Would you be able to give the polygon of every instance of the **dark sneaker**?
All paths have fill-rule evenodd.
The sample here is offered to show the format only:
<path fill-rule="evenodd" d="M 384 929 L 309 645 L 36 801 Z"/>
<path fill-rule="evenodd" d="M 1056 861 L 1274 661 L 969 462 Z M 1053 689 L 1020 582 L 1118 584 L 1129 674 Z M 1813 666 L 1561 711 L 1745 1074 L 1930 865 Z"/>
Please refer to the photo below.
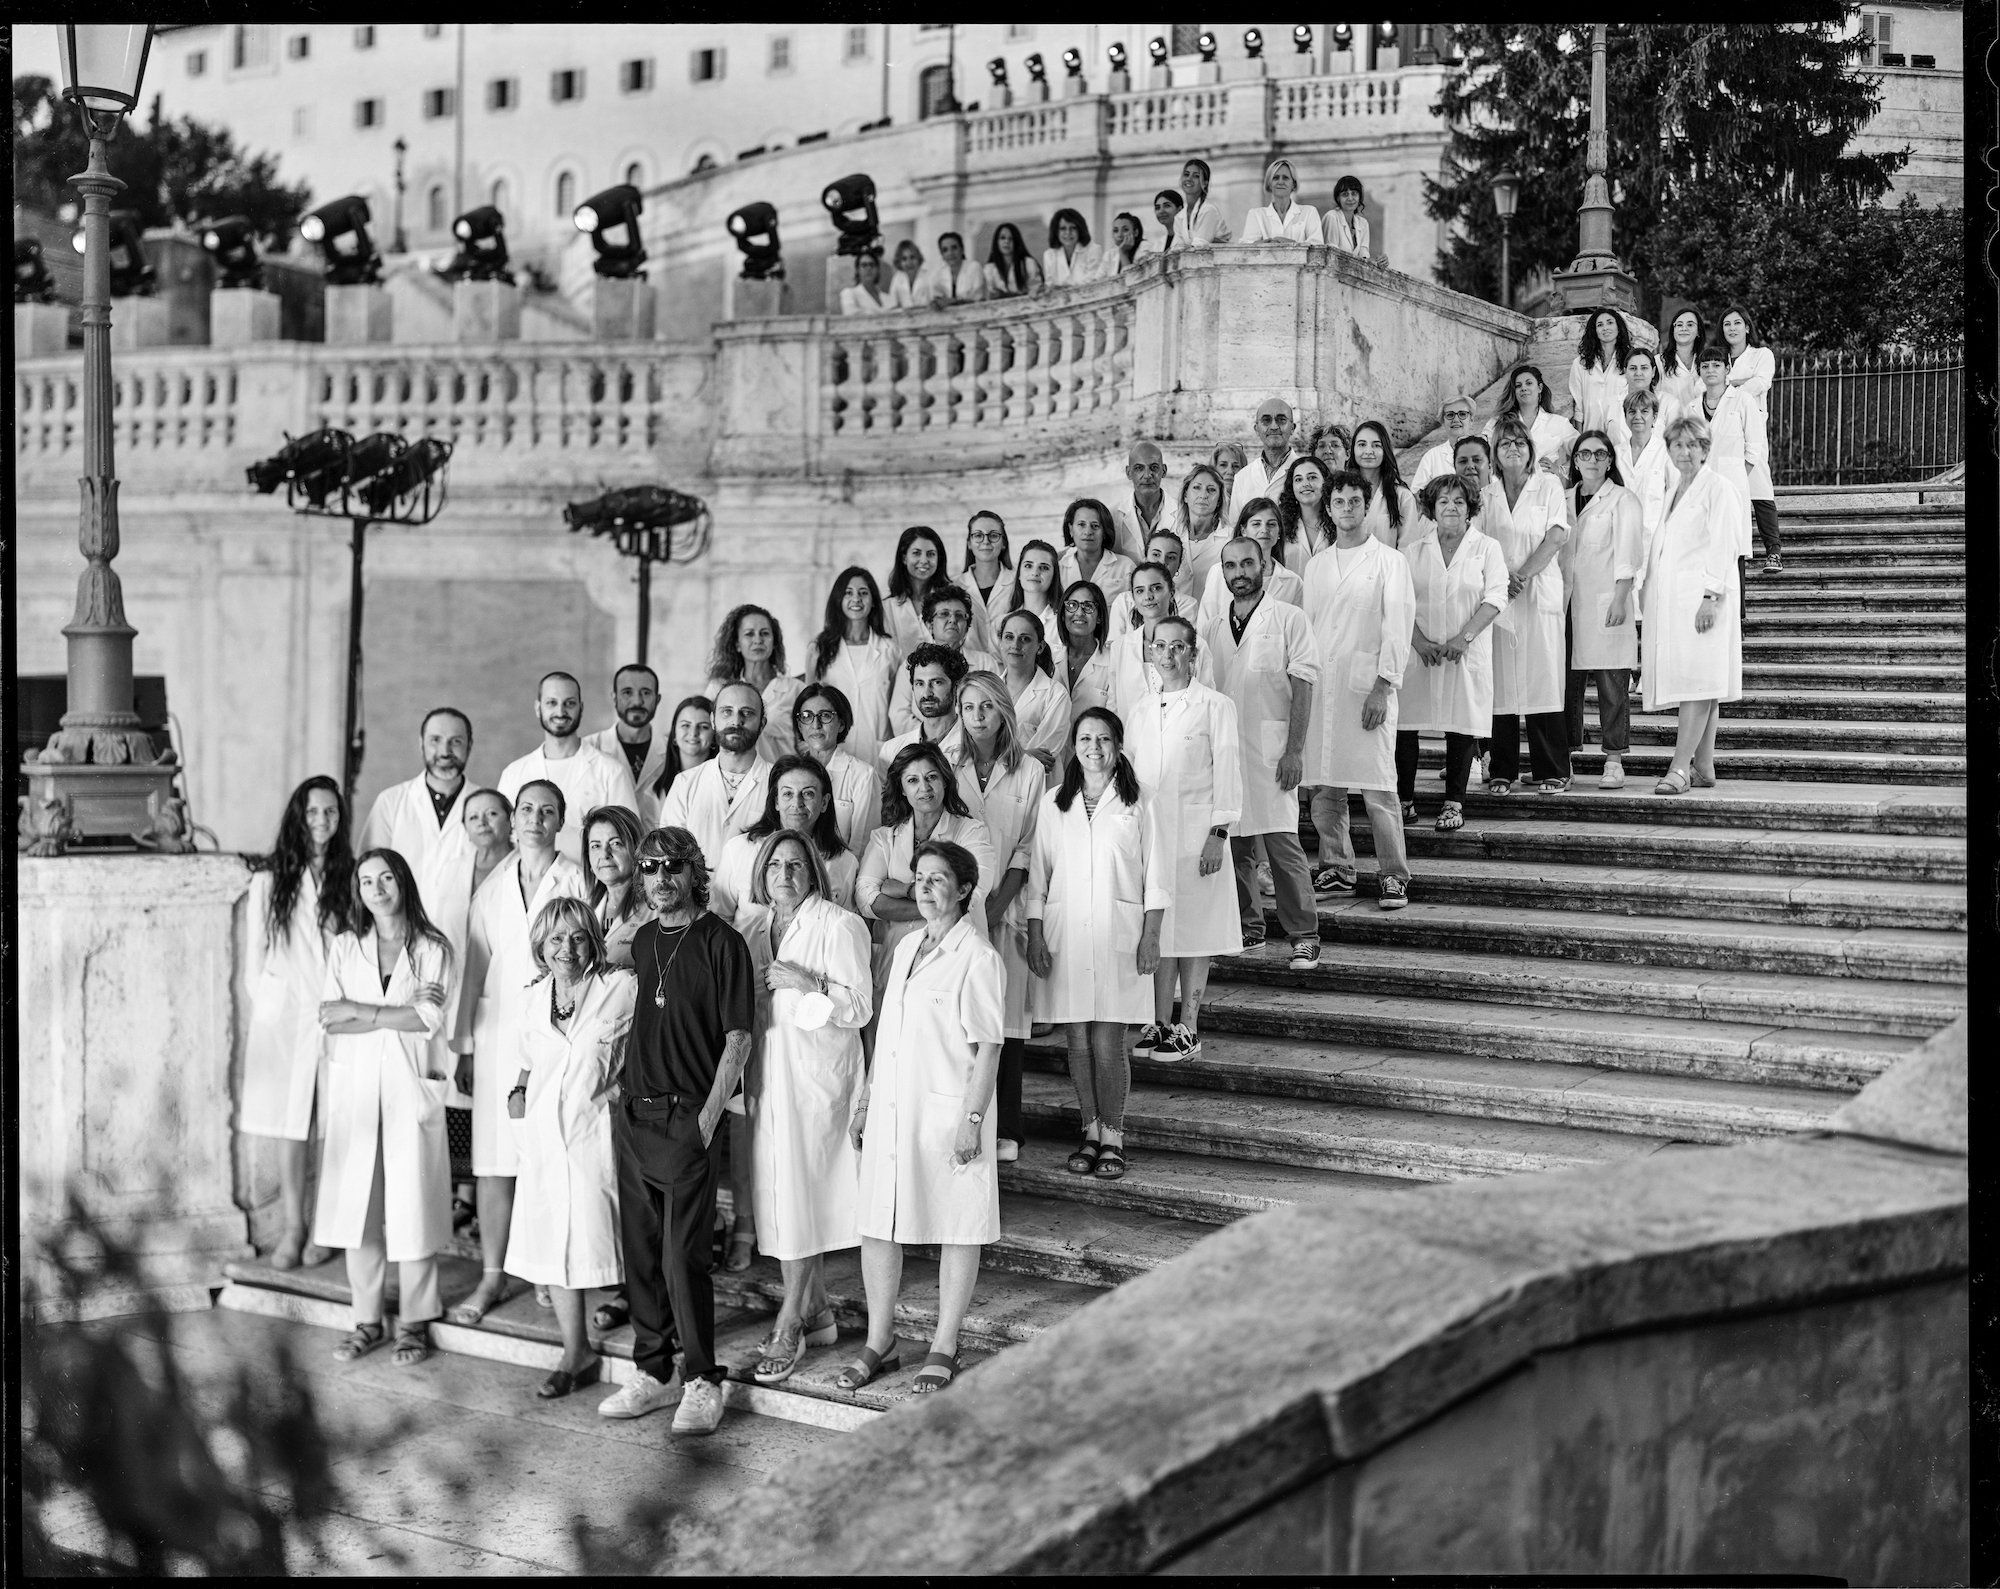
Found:
<path fill-rule="evenodd" d="M 1404 879 L 1392 877 L 1381 878 L 1379 903 L 1381 909 L 1386 911 L 1399 910 L 1406 907 L 1408 903 L 1407 883 Z"/>
<path fill-rule="evenodd" d="M 1163 1044 L 1168 1034 L 1166 1028 L 1156 1023 L 1148 1023 L 1139 1032 L 1131 1050 L 1134 1058 L 1145 1058 L 1153 1055 L 1156 1048 Z"/>
<path fill-rule="evenodd" d="M 1310 970 L 1319 963 L 1322 949 L 1320 940 L 1316 937 L 1302 937 L 1293 942 L 1289 969 L 1293 971 Z"/>

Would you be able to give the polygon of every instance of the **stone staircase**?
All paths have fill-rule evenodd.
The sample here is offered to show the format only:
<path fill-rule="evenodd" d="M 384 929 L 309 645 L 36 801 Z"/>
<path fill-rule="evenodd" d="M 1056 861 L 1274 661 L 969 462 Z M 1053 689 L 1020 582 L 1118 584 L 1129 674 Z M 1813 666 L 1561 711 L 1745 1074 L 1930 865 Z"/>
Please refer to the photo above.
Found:
<path fill-rule="evenodd" d="M 1926 502 L 1915 488 L 1872 494 L 1793 495 L 1783 502 L 1787 569 L 1751 582 L 1743 702 L 1725 708 L 1716 788 L 1666 800 L 1649 792 L 1671 749 L 1671 719 L 1636 713 L 1625 791 L 1598 792 L 1599 755 L 1580 754 L 1572 794 L 1470 795 L 1462 831 L 1435 832 L 1442 744 L 1427 745 L 1411 849 L 1412 905 L 1398 914 L 1378 910 L 1365 822 L 1353 825 L 1363 864 L 1358 895 L 1321 907 L 1322 965 L 1294 975 L 1281 942 L 1217 961 L 1203 1013 L 1203 1054 L 1190 1064 L 1136 1063 L 1125 1131 L 1132 1169 L 1116 1183 L 1071 1176 L 1062 1165 L 1080 1126 L 1058 1036 L 1032 1042 L 1023 1097 L 1029 1132 L 1018 1163 L 1001 1169 L 1003 1239 L 988 1248 L 963 1340 L 972 1359 L 1031 1337 L 1242 1214 L 1291 1203 L 1336 1202 L 1359 1190 L 1574 1167 L 1817 1127 L 1845 1098 L 1962 1011 L 1966 1002 L 1963 499 Z M 914 1365 L 852 1397 L 830 1384 L 856 1343 L 813 1354 L 784 1392 L 737 1384 L 731 1395 L 758 1410 L 840 1425 L 902 1399 Z M 762 1258 L 745 1275 L 716 1274 L 732 1361 L 745 1361 L 781 1291 L 776 1264 Z M 447 1350 L 550 1352 L 550 1317 L 519 1300 L 478 1331 L 445 1330 Z M 905 1338 L 920 1344 L 935 1321 L 935 1264 L 911 1254 L 901 1307 Z M 857 1255 L 830 1257 L 828 1280 L 846 1330 L 866 1319 Z M 309 1281 L 240 1266 L 231 1289 L 304 1290 Z M 317 1283 L 328 1298 L 340 1293 L 337 1264 Z M 630 1353 L 621 1330 L 606 1345 L 614 1360 Z"/>

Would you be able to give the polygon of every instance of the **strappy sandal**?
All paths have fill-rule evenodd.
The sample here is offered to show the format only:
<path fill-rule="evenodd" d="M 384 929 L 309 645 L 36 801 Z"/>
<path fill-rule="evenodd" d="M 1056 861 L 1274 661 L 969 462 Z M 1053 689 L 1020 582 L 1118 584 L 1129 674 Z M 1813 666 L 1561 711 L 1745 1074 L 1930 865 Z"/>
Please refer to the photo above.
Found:
<path fill-rule="evenodd" d="M 1093 1174 L 1097 1178 L 1111 1180 L 1121 1178 L 1126 1172 L 1126 1161 L 1119 1147 L 1106 1145 L 1101 1148 Z"/>
<path fill-rule="evenodd" d="M 1670 769 L 1656 784 L 1654 791 L 1655 795 L 1676 796 L 1686 792 L 1692 786 L 1689 774 L 1685 771 Z"/>
<path fill-rule="evenodd" d="M 628 1302 L 622 1296 L 613 1296 L 608 1298 L 593 1311 L 591 1318 L 592 1327 L 601 1332 L 610 1332 L 630 1322 L 630 1311 Z"/>
<path fill-rule="evenodd" d="M 432 1354 L 425 1325 L 420 1324 L 408 1327 L 398 1326 L 392 1359 L 398 1367 L 411 1367 L 423 1362 Z"/>
<path fill-rule="evenodd" d="M 838 1329 L 833 1308 L 829 1306 L 807 1323 L 804 1329 L 803 1339 L 806 1346 L 817 1347 L 834 1345 L 838 1337 Z"/>
<path fill-rule="evenodd" d="M 336 1361 L 350 1362 L 368 1354 L 381 1345 L 387 1338 L 386 1326 L 380 1322 L 372 1324 L 356 1324 L 335 1348 L 332 1355 Z"/>
<path fill-rule="evenodd" d="M 1445 803 L 1435 822 L 1435 829 L 1439 832 L 1460 830 L 1464 825 L 1464 817 L 1462 805 L 1454 800 Z"/>
<path fill-rule="evenodd" d="M 911 1388 L 913 1395 L 933 1394 L 952 1383 L 964 1366 L 956 1354 L 945 1354 L 933 1351 L 928 1354 L 914 1377 Z"/>
<path fill-rule="evenodd" d="M 795 1328 L 787 1340 L 774 1333 L 768 1353 L 760 1358 L 753 1368 L 752 1377 L 759 1384 L 771 1385 L 781 1383 L 790 1378 L 795 1371 L 806 1350 L 805 1336 L 802 1328 Z"/>
<path fill-rule="evenodd" d="M 844 1391 L 855 1391 L 901 1368 L 899 1352 L 893 1344 L 888 1355 L 879 1354 L 871 1347 L 864 1346 L 858 1358 L 842 1370 L 835 1380 L 836 1387 Z"/>
<path fill-rule="evenodd" d="M 1066 1162 L 1066 1168 L 1072 1173 L 1085 1176 L 1094 1174 L 1103 1144 L 1086 1138 L 1081 1146 L 1070 1154 Z"/>
<path fill-rule="evenodd" d="M 1501 778 L 1489 779 L 1486 790 L 1489 796 L 1502 797 L 1511 794 L 1513 787 L 1513 780 Z"/>
<path fill-rule="evenodd" d="M 1690 768 L 1690 784 L 1692 788 L 1703 789 L 1715 787 L 1717 780 L 1713 770 L 1705 774 L 1698 769 Z"/>
<path fill-rule="evenodd" d="M 732 1231 L 724 1266 L 728 1272 L 739 1273 L 746 1271 L 752 1266 L 754 1251 L 754 1232 L 742 1231 Z"/>

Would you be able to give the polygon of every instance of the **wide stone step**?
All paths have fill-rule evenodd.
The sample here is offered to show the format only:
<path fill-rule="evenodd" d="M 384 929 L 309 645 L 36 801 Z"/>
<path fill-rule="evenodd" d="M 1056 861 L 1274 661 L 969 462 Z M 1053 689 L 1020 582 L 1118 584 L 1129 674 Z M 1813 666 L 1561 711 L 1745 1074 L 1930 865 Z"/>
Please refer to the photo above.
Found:
<path fill-rule="evenodd" d="M 1964 639 L 1965 617 L 1962 604 L 1956 608 L 1859 610 L 1838 601 L 1810 605 L 1803 601 L 1790 604 L 1775 601 L 1770 605 L 1751 604 L 1744 618 L 1744 639 L 1813 635 L 1833 649 L 1843 648 L 1849 643 L 1901 638 L 1921 638 L 1937 644 Z"/>
<path fill-rule="evenodd" d="M 1833 637 L 1825 634 L 1769 631 L 1755 624 L 1743 636 L 1743 655 L 1746 674 L 1759 665 L 1773 663 L 1823 663 L 1835 666 L 1885 666 L 1945 670 L 1964 678 L 1965 650 L 1962 635 L 1951 639 L 1924 635 L 1870 635 Z"/>
<path fill-rule="evenodd" d="M 1965 549 L 1963 535 L 1947 536 L 1913 536 L 1876 543 L 1811 540 L 1785 544 L 1785 568 L 1778 577 L 1789 577 L 1795 570 L 1807 574 L 1823 569 L 1894 571 L 1898 576 L 1906 568 L 1923 569 L 1940 568 L 1956 570 L 1962 578 L 1965 565 Z"/>
<path fill-rule="evenodd" d="M 1738 1023 L 1431 998 L 1358 995 L 1225 983 L 1212 987 L 1200 1013 L 1205 1042 L 1209 1034 L 1277 1038 L 1546 1062 L 1784 1086 L 1853 1090 L 1922 1042 L 1920 1038 L 1743 1022 Z"/>
<path fill-rule="evenodd" d="M 1715 1144 L 1820 1129 L 1847 1096 L 1837 1091 L 1740 1083 L 1685 1075 L 1635 1073 L 1608 1067 L 1237 1036 L 1205 1030 L 1201 1055 L 1167 1066 L 1144 1058 L 1133 1060 L 1135 1081 L 1167 1089 L 1203 1088 L 1288 1102 L 1306 1100 L 1468 1119 L 1515 1121 L 1650 1138 Z M 1067 1081 L 1066 1056 L 1057 1045 L 1031 1049 L 1031 1064 Z"/>
<path fill-rule="evenodd" d="M 1823 978 L 1857 978 L 1964 986 L 1967 980 L 1967 939 L 1959 934 L 1894 929 L 1848 930 L 1783 924 L 1668 917 L 1621 916 L 1598 912 L 1510 908 L 1428 902 L 1421 872 L 1412 888 L 1413 903 L 1402 911 L 1383 912 L 1371 899 L 1318 908 L 1321 939 L 1342 944 L 1373 944 L 1454 950 L 1468 955 L 1515 954 L 1561 960 L 1642 965 L 1722 972 L 1740 971 Z"/>
<path fill-rule="evenodd" d="M 1518 954 L 1338 941 L 1324 945 L 1319 965 L 1307 972 L 1289 970 L 1290 949 L 1271 915 L 1266 923 L 1272 936 L 1262 948 L 1212 960 L 1212 982 L 1404 998 L 1421 997 L 1677 1018 L 1795 1026 L 1925 1037 L 1965 1013 L 1967 992 L 1959 985 L 1851 977 L 1819 977 L 1598 961 L 1565 960 Z"/>
<path fill-rule="evenodd" d="M 1127 1149 L 1135 1158 L 1154 1150 L 1348 1171 L 1429 1182 L 1568 1169 L 1645 1157 L 1665 1146 L 1668 1139 L 1524 1122 L 1325 1103 L 1318 1100 L 1231 1094 L 1202 1088 L 1158 1086 L 1135 1082 L 1128 1099 L 1123 1130 Z M 1023 1113 L 1037 1134 L 1081 1134 L 1081 1120 L 1068 1077 L 1031 1073 L 1023 1077 Z"/>
<path fill-rule="evenodd" d="M 1747 751 L 1813 750 L 1906 756 L 1945 756 L 1963 759 L 1965 752 L 1965 728 L 1962 722 L 1910 721 L 1895 717 L 1860 720 L 1820 718 L 1789 719 L 1739 713 L 1735 701 L 1722 704 L 1722 725 L 1718 732 L 1718 750 Z M 1632 744 L 1672 746 L 1676 736 L 1677 720 L 1670 711 L 1634 712 L 1629 719 Z M 1585 710 L 1586 743 L 1598 744 L 1600 726 L 1594 709 Z"/>
<path fill-rule="evenodd" d="M 1019 1160 L 999 1167 L 1003 1199 L 1011 1192 L 1033 1199 L 1122 1210 L 1209 1225 L 1226 1224 L 1246 1214 L 1297 1204 L 1322 1204 L 1415 1185 L 1410 1179 L 1256 1160 L 1234 1160 L 1207 1154 L 1183 1154 L 1153 1149 L 1131 1161 L 1126 1175 L 1114 1181 L 1072 1174 L 1065 1164 L 1081 1133 L 1052 1115 L 1038 1122 L 1035 1130 L 1054 1134 L 1030 1136 L 1020 1144 Z"/>
<path fill-rule="evenodd" d="M 1948 618 L 1956 614 L 1961 622 L 1966 594 L 1962 573 L 1948 580 L 1900 582 L 1891 586 L 1867 579 L 1793 579 L 1789 567 L 1782 573 L 1751 578 L 1744 595 L 1753 625 L 1766 613 L 1787 611 L 1827 611 L 1837 614 L 1898 614 L 1920 612 Z"/>
<path fill-rule="evenodd" d="M 1963 885 L 1833 877 L 1801 878 L 1788 875 L 1436 857 L 1415 872 L 1410 891 L 1425 902 L 1698 919 L 1708 921 L 1773 922 L 1846 929 L 1893 928 L 1962 933 L 1966 919 L 1966 897 Z M 1357 882 L 1371 909 L 1377 881 L 1373 868 L 1362 868 Z M 1328 907 L 1338 912 L 1360 908 L 1362 900 Z"/>
<path fill-rule="evenodd" d="M 1562 819 L 1524 796 L 1515 797 L 1527 813 L 1505 821 L 1489 815 L 1470 819 L 1456 832 L 1440 832 L 1427 823 L 1405 825 L 1405 842 L 1410 854 L 1455 859 L 1594 863 L 1615 867 L 1646 866 L 1818 876 L 1877 877 L 1894 880 L 1962 884 L 1966 878 L 1963 841 L 1944 837 L 1799 832 L 1780 828 L 1741 830 L 1663 823 L 1591 824 Z M 1364 823 L 1350 825 L 1350 835 L 1360 853 L 1373 853 L 1372 835 Z"/>
<path fill-rule="evenodd" d="M 1966 706 L 1963 692 L 1929 692 L 1914 690 L 1808 689 L 1779 690 L 1747 688 L 1740 699 L 1727 705 L 1726 717 L 1789 721 L 1814 720 L 1880 721 L 1899 723 L 1964 723 Z"/>
<path fill-rule="evenodd" d="M 1962 786 L 1968 775 L 1965 755 L 1796 748 L 1759 749 L 1754 745 L 1731 745 L 1726 728 L 1716 747 L 1715 771 L 1719 780 L 1743 779 L 1912 784 Z M 1666 772 L 1672 761 L 1671 745 L 1637 743 L 1622 759 L 1628 777 L 1645 779 L 1647 791 Z M 1594 780 L 1603 772 L 1603 753 L 1595 748 L 1576 752 L 1573 758 L 1574 775 Z M 1634 716 L 1634 735 L 1642 718 Z M 1434 755 L 1441 766 L 1442 747 Z M 1756 725 L 1745 724 L 1746 735 Z"/>
<path fill-rule="evenodd" d="M 1751 662 L 1746 656 L 1744 671 L 1745 690 L 1823 689 L 1832 692 L 1851 689 L 1856 692 L 1913 693 L 1932 692 L 1964 696 L 1967 675 L 1962 662 L 1954 666 L 1842 663 Z"/>

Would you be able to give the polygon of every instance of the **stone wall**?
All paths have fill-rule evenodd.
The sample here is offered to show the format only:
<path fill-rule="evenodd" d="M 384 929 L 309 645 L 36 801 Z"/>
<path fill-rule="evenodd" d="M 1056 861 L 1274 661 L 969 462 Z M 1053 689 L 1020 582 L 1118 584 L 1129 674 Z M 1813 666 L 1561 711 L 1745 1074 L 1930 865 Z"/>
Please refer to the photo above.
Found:
<path fill-rule="evenodd" d="M 1665 1153 L 1603 1169 L 1420 1188 L 1250 1216 L 977 1369 L 943 1396 L 900 1409 L 847 1439 L 839 1465 L 794 1465 L 770 1475 L 715 1528 L 681 1534 L 668 1571 L 776 1573 L 1394 1572 L 1815 1573 L 1868 1582 L 1964 1582 L 1969 1564 L 1966 1026 L 1962 1019 L 1844 1106 L 1825 1135 Z"/>

